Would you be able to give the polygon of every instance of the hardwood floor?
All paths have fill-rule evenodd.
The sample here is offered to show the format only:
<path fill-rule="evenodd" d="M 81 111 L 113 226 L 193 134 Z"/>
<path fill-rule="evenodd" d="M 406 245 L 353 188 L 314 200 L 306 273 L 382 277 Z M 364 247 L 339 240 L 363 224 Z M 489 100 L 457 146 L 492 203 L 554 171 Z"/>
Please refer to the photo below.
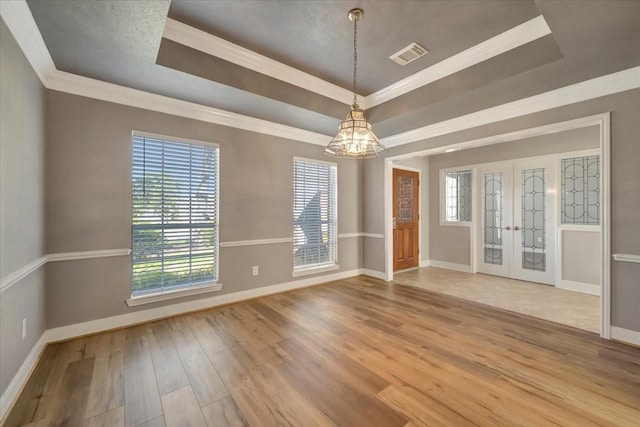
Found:
<path fill-rule="evenodd" d="M 7 421 L 6 426 L 243 426 L 464 426 L 468 425 L 587 426 L 638 426 L 640 419 L 640 349 L 604 340 L 594 334 L 416 288 L 389 285 L 363 276 L 74 340 L 48 346 Z"/>

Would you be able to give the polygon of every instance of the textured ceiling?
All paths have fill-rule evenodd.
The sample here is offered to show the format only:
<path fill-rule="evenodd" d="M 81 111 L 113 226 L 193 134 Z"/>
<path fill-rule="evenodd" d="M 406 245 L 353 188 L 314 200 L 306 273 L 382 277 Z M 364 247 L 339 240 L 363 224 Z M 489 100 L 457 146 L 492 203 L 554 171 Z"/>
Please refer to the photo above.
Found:
<path fill-rule="evenodd" d="M 437 1 L 429 0 L 361 1 L 277 0 L 267 1 L 103 0 L 97 1 L 75 0 L 27 1 L 57 68 L 64 71 L 330 135 L 347 112 L 347 106 L 331 99 L 163 38 L 164 26 L 167 16 L 348 89 L 351 85 L 352 25 L 345 16 L 349 9 L 358 5 L 365 10 L 365 17 L 359 26 L 359 93 L 366 94 L 386 86 L 542 14 L 550 27 L 551 34 L 419 88 L 368 110 L 377 134 L 383 137 L 624 69 L 640 65 L 640 0 L 555 1 Z M 428 55 L 404 67 L 394 64 L 387 57 L 413 40 L 430 50 Z"/>

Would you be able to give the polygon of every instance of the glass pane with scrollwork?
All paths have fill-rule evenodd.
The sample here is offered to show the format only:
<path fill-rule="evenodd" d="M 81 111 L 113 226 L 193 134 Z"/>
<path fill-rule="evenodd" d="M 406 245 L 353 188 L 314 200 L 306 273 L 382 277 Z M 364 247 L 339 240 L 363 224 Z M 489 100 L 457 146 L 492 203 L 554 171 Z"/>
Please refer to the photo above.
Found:
<path fill-rule="evenodd" d="M 502 222 L 503 220 L 503 182 L 501 173 L 484 174 L 484 261 L 486 264 L 503 265 L 503 260 Z"/>
<path fill-rule="evenodd" d="M 414 177 L 398 176 L 397 183 L 397 222 L 413 222 L 414 201 L 413 199 L 414 189 Z"/>
<path fill-rule="evenodd" d="M 522 269 L 538 271 L 546 271 L 546 199 L 545 168 L 539 168 L 537 169 L 528 169 L 522 171 L 522 220 L 521 228 L 522 238 Z"/>
<path fill-rule="evenodd" d="M 561 224 L 600 225 L 600 155 L 562 159 L 561 164 Z"/>

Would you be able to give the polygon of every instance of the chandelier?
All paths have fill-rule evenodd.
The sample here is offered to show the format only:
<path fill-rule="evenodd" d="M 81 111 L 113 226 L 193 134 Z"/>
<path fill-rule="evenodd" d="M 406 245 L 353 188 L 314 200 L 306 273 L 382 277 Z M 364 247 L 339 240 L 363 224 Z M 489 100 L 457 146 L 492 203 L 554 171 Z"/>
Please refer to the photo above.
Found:
<path fill-rule="evenodd" d="M 362 17 L 364 13 L 362 9 L 354 8 L 348 12 L 349 19 L 354 22 L 354 35 L 353 39 L 354 55 L 353 78 L 353 103 L 349 112 L 345 120 L 341 122 L 338 128 L 338 133 L 330 142 L 325 149 L 326 153 L 335 157 L 352 158 L 359 158 L 376 157 L 381 152 L 386 150 L 372 131 L 372 126 L 366 119 L 363 110 L 358 107 L 357 99 L 357 23 Z"/>

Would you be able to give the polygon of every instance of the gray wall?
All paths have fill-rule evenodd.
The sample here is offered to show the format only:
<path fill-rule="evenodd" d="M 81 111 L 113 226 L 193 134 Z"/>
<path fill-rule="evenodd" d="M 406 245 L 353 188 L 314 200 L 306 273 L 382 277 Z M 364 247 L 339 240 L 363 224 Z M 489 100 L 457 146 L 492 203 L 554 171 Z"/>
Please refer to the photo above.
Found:
<path fill-rule="evenodd" d="M 45 91 L 5 24 L 0 22 L 0 61 L 2 68 L 0 75 L 0 181 L 0 277 L 5 277 L 43 256 L 44 228 L 43 178 L 45 133 L 44 128 L 44 109 Z M 40 268 L 17 282 L 0 294 L 0 393 L 3 393 L 28 354 L 45 329 L 44 269 Z M 21 321 L 27 318 L 27 337 L 22 341 L 21 332 Z"/>
<path fill-rule="evenodd" d="M 637 137 L 640 132 L 640 90 L 636 89 L 538 113 L 499 122 L 409 144 L 391 149 L 387 156 L 393 156 L 446 145 L 569 120 L 611 111 L 611 222 L 612 226 L 611 245 L 612 253 L 640 254 L 640 229 L 637 218 L 640 207 L 640 169 L 637 164 L 640 157 L 640 144 Z M 640 316 L 637 311 L 640 304 L 640 265 L 612 261 L 612 325 L 640 332 Z M 384 174 L 383 159 L 367 160 L 364 168 L 365 198 L 363 204 L 365 231 L 383 234 L 384 199 L 382 190 Z M 373 270 L 384 271 L 384 257 L 372 256 L 385 249 L 383 238 L 367 247 L 368 241 L 364 243 L 364 264 Z M 450 235 L 451 240 L 461 237 Z M 430 258 L 436 258 L 433 252 Z"/>
<path fill-rule="evenodd" d="M 48 117 L 47 124 L 48 146 L 46 163 L 47 253 L 130 248 L 131 206 L 131 130 L 213 142 L 220 145 L 220 242 L 292 237 L 293 156 L 327 160 L 322 147 L 72 95 L 51 91 L 48 97 Z M 47 270 L 47 327 L 51 328 L 178 302 L 176 300 L 130 308 L 124 302 L 130 295 L 130 256 L 49 263 Z M 290 243 L 220 248 L 220 280 L 224 285 L 221 294 L 292 281 L 292 247 Z M 340 159 L 338 166 L 339 233 L 362 232 L 361 195 L 362 182 L 361 162 Z M 339 239 L 339 271 L 358 269 L 362 262 L 362 241 L 357 237 Z M 260 275 L 255 277 L 250 273 L 253 265 L 260 266 Z"/>
<path fill-rule="evenodd" d="M 518 141 L 453 152 L 429 157 L 430 179 L 429 191 L 430 195 L 430 217 L 429 221 L 430 243 L 430 259 L 466 265 L 470 265 L 470 226 L 440 225 L 439 216 L 439 178 L 440 170 L 454 167 L 471 165 L 550 154 L 595 148 L 599 148 L 599 132 L 598 127 L 590 127 L 525 139 Z"/>

